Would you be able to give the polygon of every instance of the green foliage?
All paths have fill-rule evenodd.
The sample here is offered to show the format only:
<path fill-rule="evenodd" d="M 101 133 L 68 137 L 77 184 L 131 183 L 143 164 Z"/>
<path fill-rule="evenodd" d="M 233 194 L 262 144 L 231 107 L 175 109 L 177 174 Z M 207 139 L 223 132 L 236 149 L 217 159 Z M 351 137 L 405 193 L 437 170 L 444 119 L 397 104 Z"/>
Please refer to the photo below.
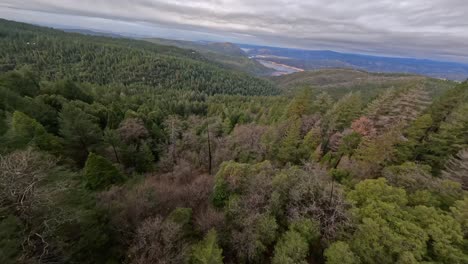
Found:
<path fill-rule="evenodd" d="M 35 147 L 42 150 L 52 152 L 50 153 L 58 154 L 61 149 L 61 143 L 59 139 L 53 135 L 49 134 L 42 125 L 35 120 L 23 113 L 16 111 L 13 114 L 10 128 L 7 132 L 6 136 L 7 144 L 10 149 L 23 149 L 30 146 Z"/>
<path fill-rule="evenodd" d="M 423 154 L 425 150 L 421 143 L 426 136 L 428 131 L 434 123 L 430 114 L 426 114 L 421 116 L 414 121 L 411 126 L 406 129 L 404 133 L 405 138 L 405 142 L 400 142 L 397 146 L 397 154 L 396 152 L 397 160 L 400 161 L 411 160 Z"/>
<path fill-rule="evenodd" d="M 468 125 L 467 88 L 465 83 L 447 91 L 454 83 L 407 75 L 374 74 L 345 69 L 308 72 L 272 78 L 285 88 L 306 88 L 291 97 L 277 94 L 278 90 L 266 81 L 220 68 L 196 52 L 134 40 L 77 35 L 1 20 L 0 30 L 0 120 L 0 262 L 107 263 L 307 263 L 468 263 L 467 193 L 464 189 Z M 126 184 L 120 168 L 132 177 Z M 430 97 L 440 94 L 437 98 L 429 105 Z"/>
<path fill-rule="evenodd" d="M 301 160 L 302 156 L 301 154 L 300 147 L 302 140 L 300 133 L 301 125 L 301 119 L 296 119 L 290 121 L 284 136 L 280 143 L 277 156 L 280 161 L 285 164 L 289 162 L 294 164 L 298 164 Z"/>
<path fill-rule="evenodd" d="M 296 221 L 291 224 L 288 231 L 284 233 L 277 243 L 275 247 L 274 256 L 271 262 L 275 264 L 286 263 L 307 263 L 306 258 L 309 254 L 309 250 L 311 243 L 316 242 L 320 235 L 319 224 L 309 219 L 302 219 L 297 221 Z"/>
<path fill-rule="evenodd" d="M 295 96 L 295 98 L 293 99 L 288 107 L 286 114 L 287 118 L 293 118 L 293 119 L 302 117 L 303 115 L 310 114 L 311 112 L 311 90 L 306 88 Z"/>
<path fill-rule="evenodd" d="M 22 96 L 26 96 L 33 97 L 39 94 L 39 84 L 38 77 L 34 75 L 32 71 L 24 69 L 20 71 L 11 71 L 0 75 L 0 86 L 4 87 Z"/>
<path fill-rule="evenodd" d="M 342 98 L 336 103 L 333 106 L 326 114 L 325 118 L 328 123 L 328 131 L 340 131 L 345 128 L 350 126 L 352 121 L 358 118 L 361 113 L 362 107 L 362 102 L 360 94 L 356 94 L 350 93 Z"/>
<path fill-rule="evenodd" d="M 426 149 L 425 153 L 421 155 L 420 159 L 425 163 L 429 165 L 433 168 L 433 172 L 437 174 L 442 170 L 445 163 L 451 156 L 456 154 L 461 149 L 468 146 L 468 104 L 464 103 L 455 109 L 447 118 L 445 122 L 441 123 L 439 130 L 435 133 L 431 134 L 424 145 Z"/>
<path fill-rule="evenodd" d="M 59 81 L 55 83 L 53 89 L 54 94 L 56 94 L 60 95 L 69 100 L 77 100 L 82 101 L 88 103 L 92 103 L 93 100 L 91 96 L 83 91 L 82 88 L 77 85 L 77 84 L 70 80 L 62 80 L 64 81 Z"/>
<path fill-rule="evenodd" d="M 17 217 L 10 215 L 0 220 L 0 248 L 2 249 L 0 252 L 0 263 L 16 263 L 21 253 L 21 238 L 19 234 L 22 228 L 20 221 Z"/>
<path fill-rule="evenodd" d="M 355 190 L 351 191 L 348 196 L 355 206 L 355 215 L 360 222 L 357 230 L 349 243 L 352 252 L 358 256 L 363 263 L 386 263 L 405 262 L 412 259 L 417 261 L 430 260 L 445 263 L 464 263 L 468 256 L 462 249 L 463 235 L 461 227 L 452 216 L 436 208 L 424 206 L 408 207 L 408 200 L 406 192 L 402 189 L 389 186 L 384 179 L 364 181 L 356 185 Z"/>
<path fill-rule="evenodd" d="M 355 132 L 351 132 L 353 133 L 348 134 L 343 137 L 340 145 L 338 149 L 338 154 L 342 156 L 352 156 L 358 147 L 362 140 L 362 136 Z"/>
<path fill-rule="evenodd" d="M 98 143 L 101 137 L 101 131 L 99 127 L 95 122 L 95 118 L 74 105 L 70 103 L 63 106 L 62 110 L 59 115 L 60 131 L 61 136 L 64 138 L 71 155 L 80 164 L 82 164 L 86 158 L 89 152 L 93 150 L 94 145 Z"/>
<path fill-rule="evenodd" d="M 339 241 L 332 244 L 326 249 L 324 254 L 327 260 L 326 263 L 329 264 L 356 264 L 360 263 L 360 261 L 358 257 L 352 252 L 349 246 L 346 242 Z"/>
<path fill-rule="evenodd" d="M 306 258 L 308 254 L 309 250 L 309 246 L 306 239 L 302 237 L 300 233 L 293 231 L 287 231 L 279 240 L 275 247 L 275 251 L 272 263 L 276 264 L 285 263 L 290 264 L 299 263 L 303 264 L 307 263 Z"/>
<path fill-rule="evenodd" d="M 319 146 L 322 141 L 322 137 L 321 132 L 319 128 L 313 128 L 306 134 L 301 145 L 300 144 L 300 149 L 299 151 L 305 160 L 317 160 L 317 158 L 314 154 L 316 150 Z"/>
<path fill-rule="evenodd" d="M 217 232 L 214 230 L 210 230 L 203 240 L 193 246 L 192 251 L 190 263 L 195 264 L 222 264 L 223 262 L 222 249 L 218 246 L 217 239 Z"/>
<path fill-rule="evenodd" d="M 318 94 L 312 104 L 312 112 L 317 113 L 321 115 L 323 115 L 331 108 L 333 104 L 333 100 L 328 93 L 324 92 Z"/>
<path fill-rule="evenodd" d="M 167 219 L 182 226 L 184 226 L 190 224 L 192 216 L 192 210 L 189 208 L 177 208 L 169 215 Z"/>
<path fill-rule="evenodd" d="M 343 184 L 344 183 L 349 180 L 351 176 L 349 171 L 348 171 L 341 169 L 331 169 L 330 172 L 331 177 L 338 182 Z"/>
<path fill-rule="evenodd" d="M 116 168 L 107 160 L 103 157 L 95 154 L 94 153 L 90 153 L 85 164 L 84 170 L 84 174 L 86 181 L 86 186 L 91 190 L 102 190 L 107 188 L 114 184 L 118 184 L 124 182 L 125 178 L 120 171 Z"/>
<path fill-rule="evenodd" d="M 243 73 L 230 71 L 218 68 L 216 64 L 210 63 L 199 54 L 173 47 L 159 45 L 143 41 L 120 38 L 109 38 L 90 36 L 68 33 L 56 30 L 2 20 L 0 26 L 1 39 L 0 64 L 15 67 L 30 65 L 36 68 L 41 77 L 48 80 L 54 80 L 69 79 L 80 82 L 88 82 L 103 85 L 117 83 L 126 85 L 133 84 L 149 85 L 166 89 L 185 89 L 195 91 L 203 91 L 209 94 L 227 94 L 264 95 L 277 94 L 278 90 L 268 81 L 255 78 Z"/>
<path fill-rule="evenodd" d="M 320 223 L 310 219 L 300 219 L 292 222 L 289 228 L 290 230 L 298 233 L 310 244 L 318 241 L 318 240 L 320 236 Z"/>

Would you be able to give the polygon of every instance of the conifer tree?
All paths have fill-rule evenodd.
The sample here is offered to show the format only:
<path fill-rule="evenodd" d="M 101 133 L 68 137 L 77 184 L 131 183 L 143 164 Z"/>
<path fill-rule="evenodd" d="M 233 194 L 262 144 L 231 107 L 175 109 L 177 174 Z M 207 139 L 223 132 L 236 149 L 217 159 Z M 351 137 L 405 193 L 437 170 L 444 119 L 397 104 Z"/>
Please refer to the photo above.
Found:
<path fill-rule="evenodd" d="M 59 117 L 60 129 L 60 133 L 65 140 L 66 143 L 70 152 L 70 156 L 74 158 L 79 164 L 83 164 L 88 154 L 99 141 L 101 137 L 101 131 L 99 127 L 96 123 L 94 117 L 86 113 L 77 107 L 69 103 L 64 105 Z"/>
<path fill-rule="evenodd" d="M 301 157 L 299 148 L 301 144 L 301 138 L 300 131 L 301 119 L 291 120 L 284 137 L 281 142 L 278 151 L 278 159 L 284 163 L 293 162 L 291 163 L 296 163 L 300 162 Z"/>
<path fill-rule="evenodd" d="M 217 232 L 213 229 L 208 232 L 208 233 L 202 241 L 193 246 L 190 264 L 222 264 L 223 262 L 222 249 L 218 246 L 217 237 Z"/>
<path fill-rule="evenodd" d="M 460 150 L 468 146 L 468 103 L 465 103 L 456 108 L 445 121 L 441 124 L 437 133 L 432 133 L 428 138 L 424 145 L 425 151 L 418 159 L 429 165 L 432 166 L 434 173 L 439 174 L 447 160 L 451 156 L 456 154 Z"/>
<path fill-rule="evenodd" d="M 328 124 L 328 131 L 341 131 L 346 128 L 350 126 L 352 121 L 358 118 L 361 112 L 362 106 L 362 102 L 361 97 L 359 93 L 354 94 L 350 93 L 345 96 L 338 101 L 333 106 L 326 114 L 325 119 Z"/>
<path fill-rule="evenodd" d="M 118 184 L 124 182 L 125 178 L 118 169 L 113 166 L 110 162 L 103 157 L 93 153 L 90 153 L 84 167 L 84 174 L 86 181 L 86 185 L 89 189 L 94 190 L 102 190 L 107 188 L 114 184 Z"/>
<path fill-rule="evenodd" d="M 61 144 L 59 138 L 53 135 L 48 133 L 43 126 L 34 119 L 19 111 L 15 111 L 12 117 L 11 126 L 7 133 L 6 137 L 7 141 L 7 145 L 11 148 L 18 149 L 24 148 L 30 146 L 36 147 L 41 150 L 50 151 L 56 155 L 61 148 Z"/>

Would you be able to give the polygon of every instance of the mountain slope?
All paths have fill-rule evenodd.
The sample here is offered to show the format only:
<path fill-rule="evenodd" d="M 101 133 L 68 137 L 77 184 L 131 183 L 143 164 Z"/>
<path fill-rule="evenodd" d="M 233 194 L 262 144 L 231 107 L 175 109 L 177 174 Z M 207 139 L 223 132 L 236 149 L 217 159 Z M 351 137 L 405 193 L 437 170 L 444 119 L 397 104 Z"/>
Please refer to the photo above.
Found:
<path fill-rule="evenodd" d="M 197 52 L 168 46 L 158 45 L 143 41 L 81 35 L 4 20 L 0 20 L 0 72 L 28 66 L 35 68 L 42 78 L 48 80 L 62 79 L 66 78 L 81 82 L 89 82 L 104 85 L 110 84 L 139 85 L 148 85 L 165 89 L 185 89 L 205 92 L 209 94 L 221 93 L 226 94 L 260 95 L 275 94 L 279 91 L 268 81 L 255 78 L 246 74 L 221 69 Z"/>
<path fill-rule="evenodd" d="M 436 79 L 417 75 L 399 74 L 370 73 L 365 71 L 349 69 L 323 69 L 321 70 L 300 72 L 271 78 L 286 94 L 305 87 L 311 87 L 320 92 L 325 91 L 331 95 L 338 98 L 350 92 L 361 92 L 363 97 L 370 98 L 376 95 L 384 89 L 393 87 L 397 87 L 421 85 L 428 88 L 432 95 L 438 95 L 457 84 L 455 82 Z"/>
<path fill-rule="evenodd" d="M 194 50 L 204 55 L 208 59 L 218 64 L 223 68 L 232 69 L 249 73 L 260 76 L 268 75 L 273 71 L 255 60 L 250 59 L 246 53 L 236 45 L 231 43 L 194 42 L 190 41 L 174 40 L 155 38 L 150 39 L 144 39 L 150 42 L 163 45 L 175 46 L 181 48 Z"/>

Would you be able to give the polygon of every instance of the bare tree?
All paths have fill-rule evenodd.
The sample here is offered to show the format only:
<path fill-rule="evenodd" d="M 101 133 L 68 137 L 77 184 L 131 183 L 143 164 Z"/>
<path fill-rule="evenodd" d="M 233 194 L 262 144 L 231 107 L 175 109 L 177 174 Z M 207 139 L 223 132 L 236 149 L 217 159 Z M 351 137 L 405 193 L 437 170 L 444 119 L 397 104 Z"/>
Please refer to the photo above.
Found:
<path fill-rule="evenodd" d="M 184 234 L 182 226 L 170 220 L 163 221 L 161 217 L 146 219 L 141 226 L 137 230 L 136 235 L 128 252 L 130 263 L 135 264 L 176 264 L 183 263 L 187 256 L 189 249 L 189 244 L 184 238 Z"/>
<path fill-rule="evenodd" d="M 40 202 L 39 196 L 41 196 L 41 192 L 37 187 L 46 177 L 49 170 L 55 166 L 56 162 L 53 158 L 42 155 L 29 149 L 24 151 L 17 151 L 5 156 L 0 156 L 0 197 L 1 205 L 11 208 L 22 216 L 28 215 L 30 211 L 34 209 Z"/>
<path fill-rule="evenodd" d="M 446 169 L 442 172 L 443 177 L 454 181 L 459 182 L 464 190 L 468 190 L 468 149 L 463 149 L 454 157 L 449 160 L 446 164 Z"/>

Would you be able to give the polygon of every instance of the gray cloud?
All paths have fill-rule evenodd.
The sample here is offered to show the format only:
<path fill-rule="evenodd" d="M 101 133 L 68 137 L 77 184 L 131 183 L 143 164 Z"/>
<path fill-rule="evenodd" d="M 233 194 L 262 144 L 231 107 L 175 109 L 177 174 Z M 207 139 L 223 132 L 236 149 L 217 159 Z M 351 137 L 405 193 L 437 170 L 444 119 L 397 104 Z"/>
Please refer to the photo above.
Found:
<path fill-rule="evenodd" d="M 157 0 L 3 0 L 0 4 L 0 17 L 29 22 L 94 28 L 103 30 L 178 38 L 244 42 L 251 43 L 312 49 L 326 49 L 373 54 L 430 58 L 468 62 L 468 20 L 465 16 L 468 12 L 468 1 L 464 0 L 345 0 L 208 0 L 204 1 L 186 0 L 161 1 Z"/>

